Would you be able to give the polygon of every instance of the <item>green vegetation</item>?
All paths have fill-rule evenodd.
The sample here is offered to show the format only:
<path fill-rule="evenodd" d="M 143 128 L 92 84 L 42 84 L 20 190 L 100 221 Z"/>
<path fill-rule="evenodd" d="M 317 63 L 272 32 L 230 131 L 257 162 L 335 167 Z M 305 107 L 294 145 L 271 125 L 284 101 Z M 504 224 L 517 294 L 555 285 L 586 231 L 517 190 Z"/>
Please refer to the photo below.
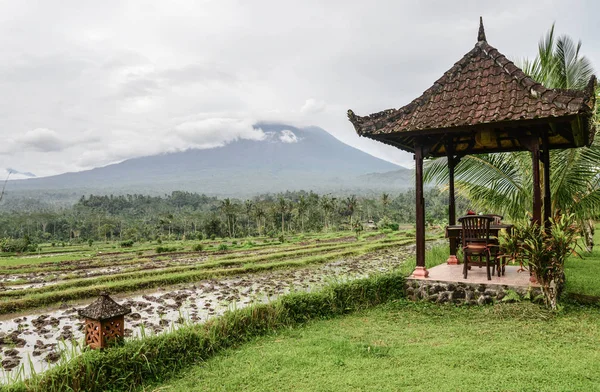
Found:
<path fill-rule="evenodd" d="M 133 387 L 152 381 L 160 381 L 187 366 L 206 359 L 224 349 L 253 339 L 260 335 L 284 328 L 290 328 L 316 318 L 328 318 L 401 298 L 403 294 L 404 279 L 402 273 L 392 273 L 345 283 L 334 284 L 318 292 L 289 294 L 272 303 L 228 312 L 223 316 L 203 324 L 188 325 L 170 333 L 127 341 L 122 346 L 103 351 L 88 351 L 73 359 L 27 381 L 11 385 L 6 391 L 70 391 L 74 390 L 97 391 L 130 391 Z"/>
<path fill-rule="evenodd" d="M 565 262 L 569 256 L 573 254 L 578 246 L 578 229 L 574 219 L 574 215 L 570 215 L 563 215 L 556 219 L 551 219 L 551 227 L 548 231 L 543 226 L 527 224 L 515 226 L 511 235 L 506 237 L 505 241 L 502 245 L 504 254 L 508 254 L 513 261 L 517 260 L 528 266 L 529 270 L 535 275 L 542 291 L 547 307 L 557 311 L 558 303 L 558 298 L 564 286 L 565 278 Z"/>
<path fill-rule="evenodd" d="M 600 304 L 600 252 L 597 248 L 590 252 L 581 253 L 581 257 L 576 256 L 572 256 L 566 261 L 565 266 L 566 281 L 565 290 L 568 297 L 584 302 Z M 600 240 L 600 231 L 598 226 L 596 226 L 594 242 L 598 243 Z"/>
<path fill-rule="evenodd" d="M 414 192 L 410 191 L 390 197 L 356 197 L 338 198 L 331 195 L 320 195 L 310 192 L 287 192 L 283 194 L 258 196 L 252 200 L 221 199 L 187 192 L 175 192 L 163 197 L 136 195 L 82 197 L 74 206 L 64 209 L 34 208 L 11 210 L 6 206 L 0 206 L 0 256 L 12 256 L 16 253 L 31 252 L 42 254 L 67 251 L 93 252 L 108 248 L 130 250 L 158 249 L 156 245 L 170 247 L 176 241 L 181 248 L 192 246 L 187 244 L 190 240 L 208 243 L 202 239 L 224 242 L 229 249 L 238 239 L 249 238 L 265 240 L 279 238 L 286 242 L 296 235 L 303 234 L 352 231 L 354 222 L 373 222 L 383 228 L 398 230 L 399 224 L 413 223 L 415 218 L 414 208 Z M 431 225 L 442 224 L 447 218 L 447 197 L 435 188 L 427 191 L 427 222 Z M 459 208 L 464 208 L 465 202 L 459 199 Z"/>
<path fill-rule="evenodd" d="M 448 390 L 473 391 L 518 391 L 595 390 L 600 383 L 600 352 L 596 349 L 600 336 L 600 314 L 584 309 L 571 308 L 557 316 L 548 315 L 536 305 L 525 303 L 496 305 L 492 307 L 452 307 L 410 303 L 400 300 L 372 309 L 325 321 L 315 321 L 302 328 L 285 329 L 261 338 L 239 348 L 228 349 L 223 353 L 177 375 L 174 379 L 155 386 L 159 391 L 251 391 L 274 390 L 285 391 L 344 390 L 400 390 L 423 391 Z"/>
<path fill-rule="evenodd" d="M 378 237 L 372 236 L 367 239 L 350 243 L 319 243 L 285 246 L 280 252 L 276 247 L 253 251 L 249 253 L 243 248 L 237 253 L 216 254 L 212 257 L 195 259 L 198 254 L 180 253 L 172 256 L 180 259 L 188 257 L 195 257 L 183 264 L 174 262 L 157 269 L 146 270 L 145 264 L 157 260 L 153 257 L 145 259 L 138 257 L 113 261 L 109 263 L 89 261 L 83 266 L 68 264 L 63 268 L 59 266 L 49 266 L 45 270 L 64 274 L 72 269 L 108 266 L 112 267 L 121 266 L 125 267 L 121 271 L 83 278 L 70 275 L 64 275 L 54 278 L 54 283 L 41 287 L 25 288 L 18 290 L 0 292 L 0 314 L 8 313 L 67 301 L 93 297 L 106 290 L 112 293 L 128 292 L 182 283 L 189 283 L 209 278 L 262 272 L 277 269 L 287 269 L 322 263 L 346 257 L 354 257 L 387 248 L 407 245 L 413 242 L 413 238 L 407 238 L 398 233 Z M 43 268 L 21 266 L 20 271 L 39 272 Z M 224 250 L 220 245 L 219 250 Z"/>

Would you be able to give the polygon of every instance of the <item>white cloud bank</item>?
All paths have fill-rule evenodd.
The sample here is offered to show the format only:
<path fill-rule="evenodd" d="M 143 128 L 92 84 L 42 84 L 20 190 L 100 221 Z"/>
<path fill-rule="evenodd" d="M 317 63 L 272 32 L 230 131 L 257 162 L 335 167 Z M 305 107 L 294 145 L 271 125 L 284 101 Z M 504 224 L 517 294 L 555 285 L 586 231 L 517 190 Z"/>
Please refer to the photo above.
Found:
<path fill-rule="evenodd" d="M 254 128 L 254 121 L 229 118 L 209 118 L 200 120 L 185 122 L 176 126 L 174 130 L 174 135 L 179 138 L 182 143 L 180 147 L 195 148 L 210 148 L 224 145 L 233 141 L 241 139 L 256 140 L 263 140 L 267 137 L 261 128 Z"/>
<path fill-rule="evenodd" d="M 299 141 L 299 138 L 290 130 L 282 130 L 280 133 L 279 140 L 283 142 L 284 143 L 295 143 Z"/>
<path fill-rule="evenodd" d="M 124 0 L 115 2 L 0 2 L 0 168 L 13 167 L 42 176 L 95 167 L 142 155 L 222 145 L 239 139 L 264 140 L 264 132 L 251 126 L 261 121 L 277 121 L 300 127 L 313 125 L 322 127 L 345 142 L 396 163 L 413 165 L 410 154 L 356 135 L 345 114 L 348 108 L 362 115 L 405 105 L 418 96 L 476 44 L 479 15 L 483 15 L 488 41 L 511 58 L 534 57 L 538 40 L 555 20 L 559 35 L 565 33 L 583 41 L 581 53 L 600 65 L 600 24 L 595 23 L 600 7 L 596 2 L 527 2 L 517 1 L 462 3 L 444 1 L 422 2 L 392 1 L 352 2 L 308 0 L 301 2 L 267 0 L 255 2 L 182 0 L 177 2 Z M 282 134 L 281 142 L 294 142 L 294 136 Z"/>

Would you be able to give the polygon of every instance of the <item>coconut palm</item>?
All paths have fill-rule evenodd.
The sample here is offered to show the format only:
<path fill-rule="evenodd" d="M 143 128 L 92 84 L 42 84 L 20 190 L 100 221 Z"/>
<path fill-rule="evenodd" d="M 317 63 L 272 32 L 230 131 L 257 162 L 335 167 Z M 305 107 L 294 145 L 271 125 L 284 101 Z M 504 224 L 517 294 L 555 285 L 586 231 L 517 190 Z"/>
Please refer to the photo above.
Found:
<path fill-rule="evenodd" d="M 345 203 L 346 211 L 347 213 L 350 217 L 350 225 L 352 228 L 353 224 L 353 216 L 358 203 L 357 199 L 355 195 L 351 195 L 351 196 L 346 198 Z"/>
<path fill-rule="evenodd" d="M 455 170 L 455 186 L 457 191 L 470 199 L 477 208 L 500 213 L 516 219 L 523 219 L 531 210 L 533 179 L 530 154 L 526 152 L 512 153 L 470 155 L 463 158 Z M 573 213 L 585 235 L 588 250 L 593 247 L 593 228 L 592 219 L 600 215 L 600 166 L 600 139 L 596 138 L 591 147 L 562 150 L 554 150 L 550 152 L 550 177 L 552 208 L 553 213 Z M 569 36 L 554 37 L 554 25 L 539 43 L 538 54 L 534 61 L 524 61 L 523 70 L 536 80 L 549 88 L 584 89 L 588 83 L 593 73 L 593 69 L 588 59 L 580 55 L 581 42 L 575 43 Z M 425 168 L 425 180 L 441 184 L 446 183 L 448 179 L 447 162 L 443 158 L 426 162 Z M 594 121 L 598 125 L 599 111 L 597 106 Z"/>
<path fill-rule="evenodd" d="M 320 202 L 324 217 L 324 222 L 325 230 L 328 230 L 329 226 L 329 219 L 331 215 L 335 208 L 336 198 L 334 198 L 328 195 L 325 195 L 321 197 L 321 202 Z"/>
<path fill-rule="evenodd" d="M 299 218 L 300 216 L 301 224 L 301 231 L 304 232 L 304 220 L 306 213 L 308 209 L 308 202 L 306 198 L 302 195 L 299 198 L 297 208 Z"/>
<path fill-rule="evenodd" d="M 382 193 L 381 200 L 383 208 L 383 216 L 386 217 L 387 217 L 387 206 L 388 206 L 390 202 L 390 198 L 388 193 Z"/>
<path fill-rule="evenodd" d="M 285 199 L 286 198 L 280 196 L 278 200 L 277 209 L 278 211 L 281 215 L 281 231 L 282 235 L 284 235 L 285 221 L 285 217 L 289 212 L 292 206 L 292 204 Z M 289 229 L 289 224 L 288 227 Z"/>
<path fill-rule="evenodd" d="M 221 202 L 220 209 L 224 214 L 226 218 L 228 234 L 231 238 L 235 237 L 235 231 L 236 217 L 237 209 L 235 204 L 228 197 Z"/>
<path fill-rule="evenodd" d="M 263 234 L 261 229 L 262 227 L 261 223 L 262 221 L 264 225 L 264 222 L 266 218 L 266 214 L 265 210 L 261 204 L 258 203 L 254 205 L 254 215 L 256 219 L 258 232 L 259 236 Z"/>
<path fill-rule="evenodd" d="M 246 211 L 247 228 L 246 226 L 246 235 L 249 236 L 250 234 L 250 229 L 251 215 L 253 208 L 253 203 L 251 200 L 247 200 L 244 202 L 244 206 Z"/>

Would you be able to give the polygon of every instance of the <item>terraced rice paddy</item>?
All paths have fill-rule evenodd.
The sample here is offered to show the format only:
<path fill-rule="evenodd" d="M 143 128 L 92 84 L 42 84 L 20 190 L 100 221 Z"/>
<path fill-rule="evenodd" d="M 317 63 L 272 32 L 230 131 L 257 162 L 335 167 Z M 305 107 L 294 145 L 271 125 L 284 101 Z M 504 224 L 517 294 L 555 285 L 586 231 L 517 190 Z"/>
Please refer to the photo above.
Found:
<path fill-rule="evenodd" d="M 87 255 L 78 259 L 67 253 L 67 260 L 58 260 L 53 256 L 53 261 L 27 260 L 21 264 L 12 262 L 0 267 L 0 342 L 5 381 L 43 370 L 60 360 L 76 354 L 81 347 L 83 335 L 77 309 L 86 305 L 102 291 L 106 290 L 121 303 L 132 308 L 132 313 L 126 317 L 126 336 L 138 336 L 150 333 L 159 333 L 189 322 L 202 322 L 232 307 L 241 307 L 257 301 L 267 301 L 292 290 L 310 290 L 333 280 L 357 278 L 397 268 L 413 253 L 414 238 L 406 231 L 386 234 L 371 234 L 358 240 L 347 233 L 327 238 L 315 236 L 284 243 L 272 243 L 242 247 L 226 251 L 178 252 L 159 254 L 150 249 L 142 251 Z"/>

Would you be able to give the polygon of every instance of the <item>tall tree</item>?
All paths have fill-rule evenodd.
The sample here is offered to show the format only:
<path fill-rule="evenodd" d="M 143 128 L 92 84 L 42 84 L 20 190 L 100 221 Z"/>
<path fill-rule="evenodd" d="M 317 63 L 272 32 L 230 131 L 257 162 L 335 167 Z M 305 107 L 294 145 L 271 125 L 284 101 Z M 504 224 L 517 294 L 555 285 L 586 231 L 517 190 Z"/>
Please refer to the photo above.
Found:
<path fill-rule="evenodd" d="M 304 222 L 305 216 L 308 210 L 308 202 L 304 195 L 300 195 L 298 201 L 297 209 L 298 211 L 298 215 L 300 219 L 301 223 L 301 231 L 304 232 Z"/>
<path fill-rule="evenodd" d="M 227 225 L 228 234 L 231 238 L 235 237 L 236 212 L 236 205 L 232 202 L 230 198 L 226 198 L 221 202 L 220 209 L 224 214 L 226 219 Z"/>
<path fill-rule="evenodd" d="M 352 228 L 353 222 L 353 216 L 358 203 L 355 195 L 351 195 L 351 196 L 346 198 L 345 203 L 346 211 L 350 217 L 350 225 Z"/>
<path fill-rule="evenodd" d="M 387 208 L 390 202 L 389 194 L 387 193 L 383 193 L 381 197 L 381 200 L 383 208 L 383 216 L 386 217 L 387 217 Z"/>
<path fill-rule="evenodd" d="M 246 235 L 249 236 L 250 234 L 250 228 L 251 216 L 253 209 L 253 202 L 250 200 L 246 200 L 244 204 L 246 212 L 247 227 L 246 228 Z"/>
<path fill-rule="evenodd" d="M 290 204 L 284 197 L 280 196 L 278 200 L 278 211 L 281 215 L 281 231 L 283 236 L 285 232 L 285 217 L 288 212 L 288 210 L 290 206 Z"/>

